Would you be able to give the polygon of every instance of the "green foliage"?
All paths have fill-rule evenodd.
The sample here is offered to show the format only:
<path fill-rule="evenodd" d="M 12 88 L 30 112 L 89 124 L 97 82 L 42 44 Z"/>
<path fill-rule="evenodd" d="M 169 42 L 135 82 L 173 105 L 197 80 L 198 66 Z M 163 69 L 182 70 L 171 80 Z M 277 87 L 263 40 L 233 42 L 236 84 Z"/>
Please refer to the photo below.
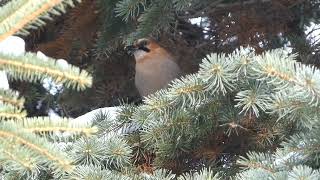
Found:
<path fill-rule="evenodd" d="M 28 174 L 33 175 L 37 175 L 41 167 L 43 168 L 47 166 L 52 170 L 58 175 L 61 173 L 72 170 L 71 160 L 68 158 L 64 152 L 59 151 L 59 149 L 51 144 L 44 138 L 39 137 L 35 134 L 29 133 L 20 126 L 19 126 L 13 122 L 0 122 L 0 135 L 2 140 L 0 144 L 1 154 L 2 159 L 0 160 L 3 164 L 4 172 L 8 172 L 12 171 L 17 172 L 22 175 Z M 17 154 L 17 157 L 14 156 Z"/>
<path fill-rule="evenodd" d="M 146 37 L 151 34 L 156 34 L 160 32 L 160 30 L 169 30 L 167 29 L 171 27 L 170 23 L 174 22 L 174 14 L 171 10 L 172 6 L 172 2 L 170 1 L 165 0 L 161 1 L 158 1 L 153 3 L 150 7 L 146 8 L 145 12 L 139 18 L 139 24 L 135 33 L 131 34 L 131 37 L 128 38 L 128 42 L 132 42 L 135 39 Z"/>
<path fill-rule="evenodd" d="M 0 89 L 0 102 L 1 100 L 4 104 L 9 105 L 11 105 L 17 108 L 22 108 L 24 103 L 24 98 L 18 96 L 18 92 L 13 91 L 9 90 L 6 90 Z"/>
<path fill-rule="evenodd" d="M 115 10 L 118 16 L 123 17 L 123 20 L 127 21 L 131 18 L 133 18 L 137 17 L 140 13 L 140 11 L 143 11 L 146 5 L 146 0 L 123 0 L 119 2 L 118 2 L 116 6 Z"/>
<path fill-rule="evenodd" d="M 97 43 L 98 55 L 102 52 L 108 54 L 106 55 L 110 55 L 111 52 L 117 48 L 117 46 L 114 46 L 120 44 L 121 40 L 120 36 L 123 36 L 128 33 L 128 32 L 130 28 L 131 30 L 132 26 L 129 21 L 127 23 L 122 20 L 122 18 L 115 16 L 114 11 L 116 7 L 119 0 L 99 0 L 98 3 L 103 19 L 101 20 L 102 26 L 101 34 L 98 39 Z M 119 4 L 118 7 L 120 6 Z"/>
<path fill-rule="evenodd" d="M 116 17 L 120 17 L 127 23 L 128 31 L 124 32 L 126 38 L 125 40 L 127 44 L 131 43 L 136 39 L 152 35 L 156 35 L 163 31 L 168 31 L 174 28 L 176 13 L 188 8 L 194 3 L 197 3 L 192 0 L 157 0 L 153 1 L 139 0 L 119 0 L 111 2 L 116 4 L 114 10 L 116 14 Z M 112 32 L 108 31 L 107 34 L 112 36 L 116 33 L 120 32 Z M 139 25 L 135 26 L 129 26 L 132 22 Z M 108 2 L 108 0 L 101 0 L 103 4 Z M 106 8 L 110 9 L 110 2 Z M 116 25 L 111 27 L 116 28 Z M 119 21 L 117 24 L 121 24 Z"/>
<path fill-rule="evenodd" d="M 84 124 L 84 123 L 81 124 L 73 121 L 72 119 L 64 118 L 57 119 L 53 121 L 53 120 L 47 117 L 35 117 L 33 118 L 26 118 L 20 121 L 16 122 L 16 124 L 18 124 L 28 131 L 38 133 L 44 135 L 55 135 L 51 133 L 67 132 L 72 133 L 72 135 L 82 134 L 87 136 L 91 136 L 91 135 L 96 133 L 98 129 L 94 127 L 87 128 L 88 124 Z"/>
<path fill-rule="evenodd" d="M 204 62 L 200 65 L 200 73 L 202 77 L 202 78 L 199 79 L 203 79 L 207 82 L 211 83 L 207 85 L 207 89 L 211 90 L 212 88 L 212 93 L 217 93 L 222 92 L 220 93 L 224 94 L 228 91 L 226 90 L 231 90 L 233 87 L 232 83 L 236 78 L 235 74 L 233 73 L 234 67 L 233 68 L 232 63 L 233 62 L 228 59 L 226 59 L 224 55 L 210 54 L 212 55 L 207 56 L 207 57 Z"/>
<path fill-rule="evenodd" d="M 193 174 L 187 174 L 177 179 L 186 180 L 199 180 L 197 179 L 218 180 L 222 178 L 220 178 L 218 173 L 213 173 L 211 169 L 204 169 L 199 172 L 197 172 Z"/>
<path fill-rule="evenodd" d="M 117 136 L 110 136 L 112 137 L 90 138 L 91 139 L 83 138 L 79 139 L 73 146 L 72 151 L 72 155 L 76 163 L 85 165 L 89 165 L 100 164 L 105 161 L 109 167 L 119 168 L 123 168 L 124 165 L 129 164 L 129 160 L 131 152 L 130 148 L 125 144 L 127 143 Z"/>
<path fill-rule="evenodd" d="M 43 81 L 46 78 L 50 77 L 52 81 L 58 84 L 63 84 L 65 87 L 77 90 L 83 90 L 88 87 L 92 86 L 92 77 L 84 70 L 80 71 L 80 69 L 76 67 L 70 65 L 66 66 L 59 65 L 54 59 L 50 58 L 45 60 L 36 56 L 35 54 L 31 53 L 27 53 L 19 56 L 1 53 L 0 54 L 1 70 L 6 70 L 10 78 L 33 82 Z"/>
<path fill-rule="evenodd" d="M 83 166 L 79 165 L 81 166 L 77 166 L 75 171 L 68 177 L 71 180 L 83 179 L 90 180 L 103 180 L 107 179 L 110 172 L 106 170 L 103 170 L 103 168 L 98 166 L 92 166 L 94 165 L 88 166 Z"/>
<path fill-rule="evenodd" d="M 25 111 L 21 109 L 17 109 L 17 108 L 11 105 L 1 105 L 0 108 L 0 118 L 1 120 L 8 119 L 17 119 L 19 120 L 25 117 L 26 117 L 26 113 Z"/>

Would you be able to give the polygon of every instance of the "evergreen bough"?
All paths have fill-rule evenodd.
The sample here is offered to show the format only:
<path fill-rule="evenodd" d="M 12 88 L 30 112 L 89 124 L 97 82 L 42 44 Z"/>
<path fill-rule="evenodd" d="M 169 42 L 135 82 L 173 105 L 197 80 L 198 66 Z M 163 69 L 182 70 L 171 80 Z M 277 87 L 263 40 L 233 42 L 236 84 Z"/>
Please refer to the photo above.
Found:
<path fill-rule="evenodd" d="M 97 114 L 92 120 L 92 124 L 81 124 L 65 119 L 53 121 L 45 117 L 25 118 L 21 105 L 24 99 L 9 91 L 1 91 L 1 115 L 5 114 L 0 122 L 0 174 L 5 179 L 125 179 L 224 179 L 229 176 L 238 179 L 316 179 L 320 176 L 319 167 L 319 125 L 320 71 L 312 66 L 305 65 L 295 61 L 295 54 L 288 54 L 281 48 L 258 55 L 250 48 L 241 48 L 231 54 L 209 54 L 200 65 L 199 72 L 174 80 L 169 87 L 145 98 L 142 105 L 122 105 L 116 118 L 112 119 L 108 114 Z M 9 77 L 37 82 L 49 77 L 57 83 L 61 83 L 70 88 L 81 90 L 91 85 L 91 77 L 74 67 L 68 67 L 67 71 L 54 63 L 44 63 L 34 55 L 17 56 L 0 53 L 0 68 L 8 73 Z M 126 20 L 137 15 L 140 10 L 144 10 L 139 29 L 142 35 L 150 33 L 150 23 L 158 23 L 157 27 L 166 27 L 172 8 L 180 9 L 187 8 L 192 1 L 156 1 L 150 5 L 146 3 L 150 1 L 123 1 L 116 2 L 117 14 Z M 16 0 L 8 3 L 0 9 L 6 16 L 0 16 L 0 41 L 20 30 L 15 24 L 26 26 L 18 13 L 31 13 L 20 9 L 36 3 L 28 20 L 42 22 L 38 17 L 43 13 L 57 11 L 53 8 L 41 8 L 49 5 L 62 7 L 63 3 L 56 1 L 37 1 Z M 247 143 L 232 147 L 238 141 Z M 154 17 L 161 19 L 150 21 Z M 131 10 L 124 10 L 130 6 Z M 78 75 L 78 78 L 69 78 Z"/>

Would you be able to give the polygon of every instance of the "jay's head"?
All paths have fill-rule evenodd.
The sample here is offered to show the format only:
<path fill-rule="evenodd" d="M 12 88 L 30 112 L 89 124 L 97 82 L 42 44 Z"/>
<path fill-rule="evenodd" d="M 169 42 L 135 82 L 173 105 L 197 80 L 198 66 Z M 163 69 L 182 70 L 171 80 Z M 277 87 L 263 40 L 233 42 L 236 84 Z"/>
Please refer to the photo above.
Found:
<path fill-rule="evenodd" d="M 153 59 L 158 57 L 169 56 L 170 56 L 168 52 L 160 46 L 153 40 L 145 38 L 141 39 L 139 39 L 136 41 L 131 45 L 125 47 L 125 50 L 128 51 L 129 54 L 133 54 L 135 57 L 136 61 L 139 61 L 144 59 L 148 59 L 152 58 Z"/>

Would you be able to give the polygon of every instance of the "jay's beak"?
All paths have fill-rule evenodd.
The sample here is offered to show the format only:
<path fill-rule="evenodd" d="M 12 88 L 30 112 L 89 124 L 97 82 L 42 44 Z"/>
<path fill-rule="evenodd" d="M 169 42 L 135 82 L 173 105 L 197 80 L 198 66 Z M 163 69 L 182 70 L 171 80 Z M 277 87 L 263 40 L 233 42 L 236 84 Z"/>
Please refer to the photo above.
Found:
<path fill-rule="evenodd" d="M 129 46 L 125 46 L 124 50 L 128 52 L 128 54 L 133 54 L 135 50 L 139 49 L 134 45 L 127 45 Z"/>

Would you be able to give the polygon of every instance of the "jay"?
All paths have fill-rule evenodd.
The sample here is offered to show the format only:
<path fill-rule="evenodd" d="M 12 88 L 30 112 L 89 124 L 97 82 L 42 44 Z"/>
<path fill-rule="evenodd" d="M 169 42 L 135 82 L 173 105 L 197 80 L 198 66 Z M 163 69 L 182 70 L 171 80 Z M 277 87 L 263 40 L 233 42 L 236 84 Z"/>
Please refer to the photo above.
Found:
<path fill-rule="evenodd" d="M 135 41 L 133 45 L 127 46 L 125 48 L 129 53 L 133 54 L 136 62 L 135 69 L 136 70 L 135 77 L 135 84 L 141 96 L 146 96 L 155 92 L 160 89 L 164 88 L 174 79 L 181 75 L 181 71 L 179 67 L 175 61 L 172 55 L 166 50 L 155 42 L 154 40 L 143 38 Z"/>

